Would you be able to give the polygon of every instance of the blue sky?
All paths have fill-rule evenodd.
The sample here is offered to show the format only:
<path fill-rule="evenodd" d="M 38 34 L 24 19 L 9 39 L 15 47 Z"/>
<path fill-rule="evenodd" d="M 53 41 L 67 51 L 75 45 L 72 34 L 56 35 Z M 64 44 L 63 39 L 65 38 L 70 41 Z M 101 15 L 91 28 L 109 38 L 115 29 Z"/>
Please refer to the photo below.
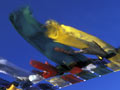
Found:
<path fill-rule="evenodd" d="M 49 19 L 53 19 L 63 24 L 72 26 L 76 28 L 84 31 L 90 34 L 94 35 L 107 42 L 115 47 L 119 47 L 120 45 L 119 36 L 120 38 L 120 1 L 118 0 L 1 0 L 0 3 L 0 56 L 5 58 L 19 66 L 29 70 L 33 69 L 32 68 L 29 64 L 29 59 L 34 59 L 42 61 L 47 60 L 47 58 L 43 56 L 34 48 L 30 45 L 16 32 L 14 28 L 10 22 L 8 17 L 9 17 L 10 12 L 17 9 L 22 6 L 24 6 L 27 4 L 29 4 L 33 13 L 34 17 L 38 20 L 43 23 L 47 20 Z M 113 90 L 119 90 L 120 88 L 119 82 L 120 80 L 120 72 L 115 72 L 117 73 L 112 73 L 104 76 L 100 78 L 96 78 L 85 82 L 76 84 L 66 88 L 61 89 L 64 90 Z M 1 77 L 6 77 L 2 74 L 0 74 Z M 7 77 L 8 80 L 11 80 L 11 77 Z"/>

